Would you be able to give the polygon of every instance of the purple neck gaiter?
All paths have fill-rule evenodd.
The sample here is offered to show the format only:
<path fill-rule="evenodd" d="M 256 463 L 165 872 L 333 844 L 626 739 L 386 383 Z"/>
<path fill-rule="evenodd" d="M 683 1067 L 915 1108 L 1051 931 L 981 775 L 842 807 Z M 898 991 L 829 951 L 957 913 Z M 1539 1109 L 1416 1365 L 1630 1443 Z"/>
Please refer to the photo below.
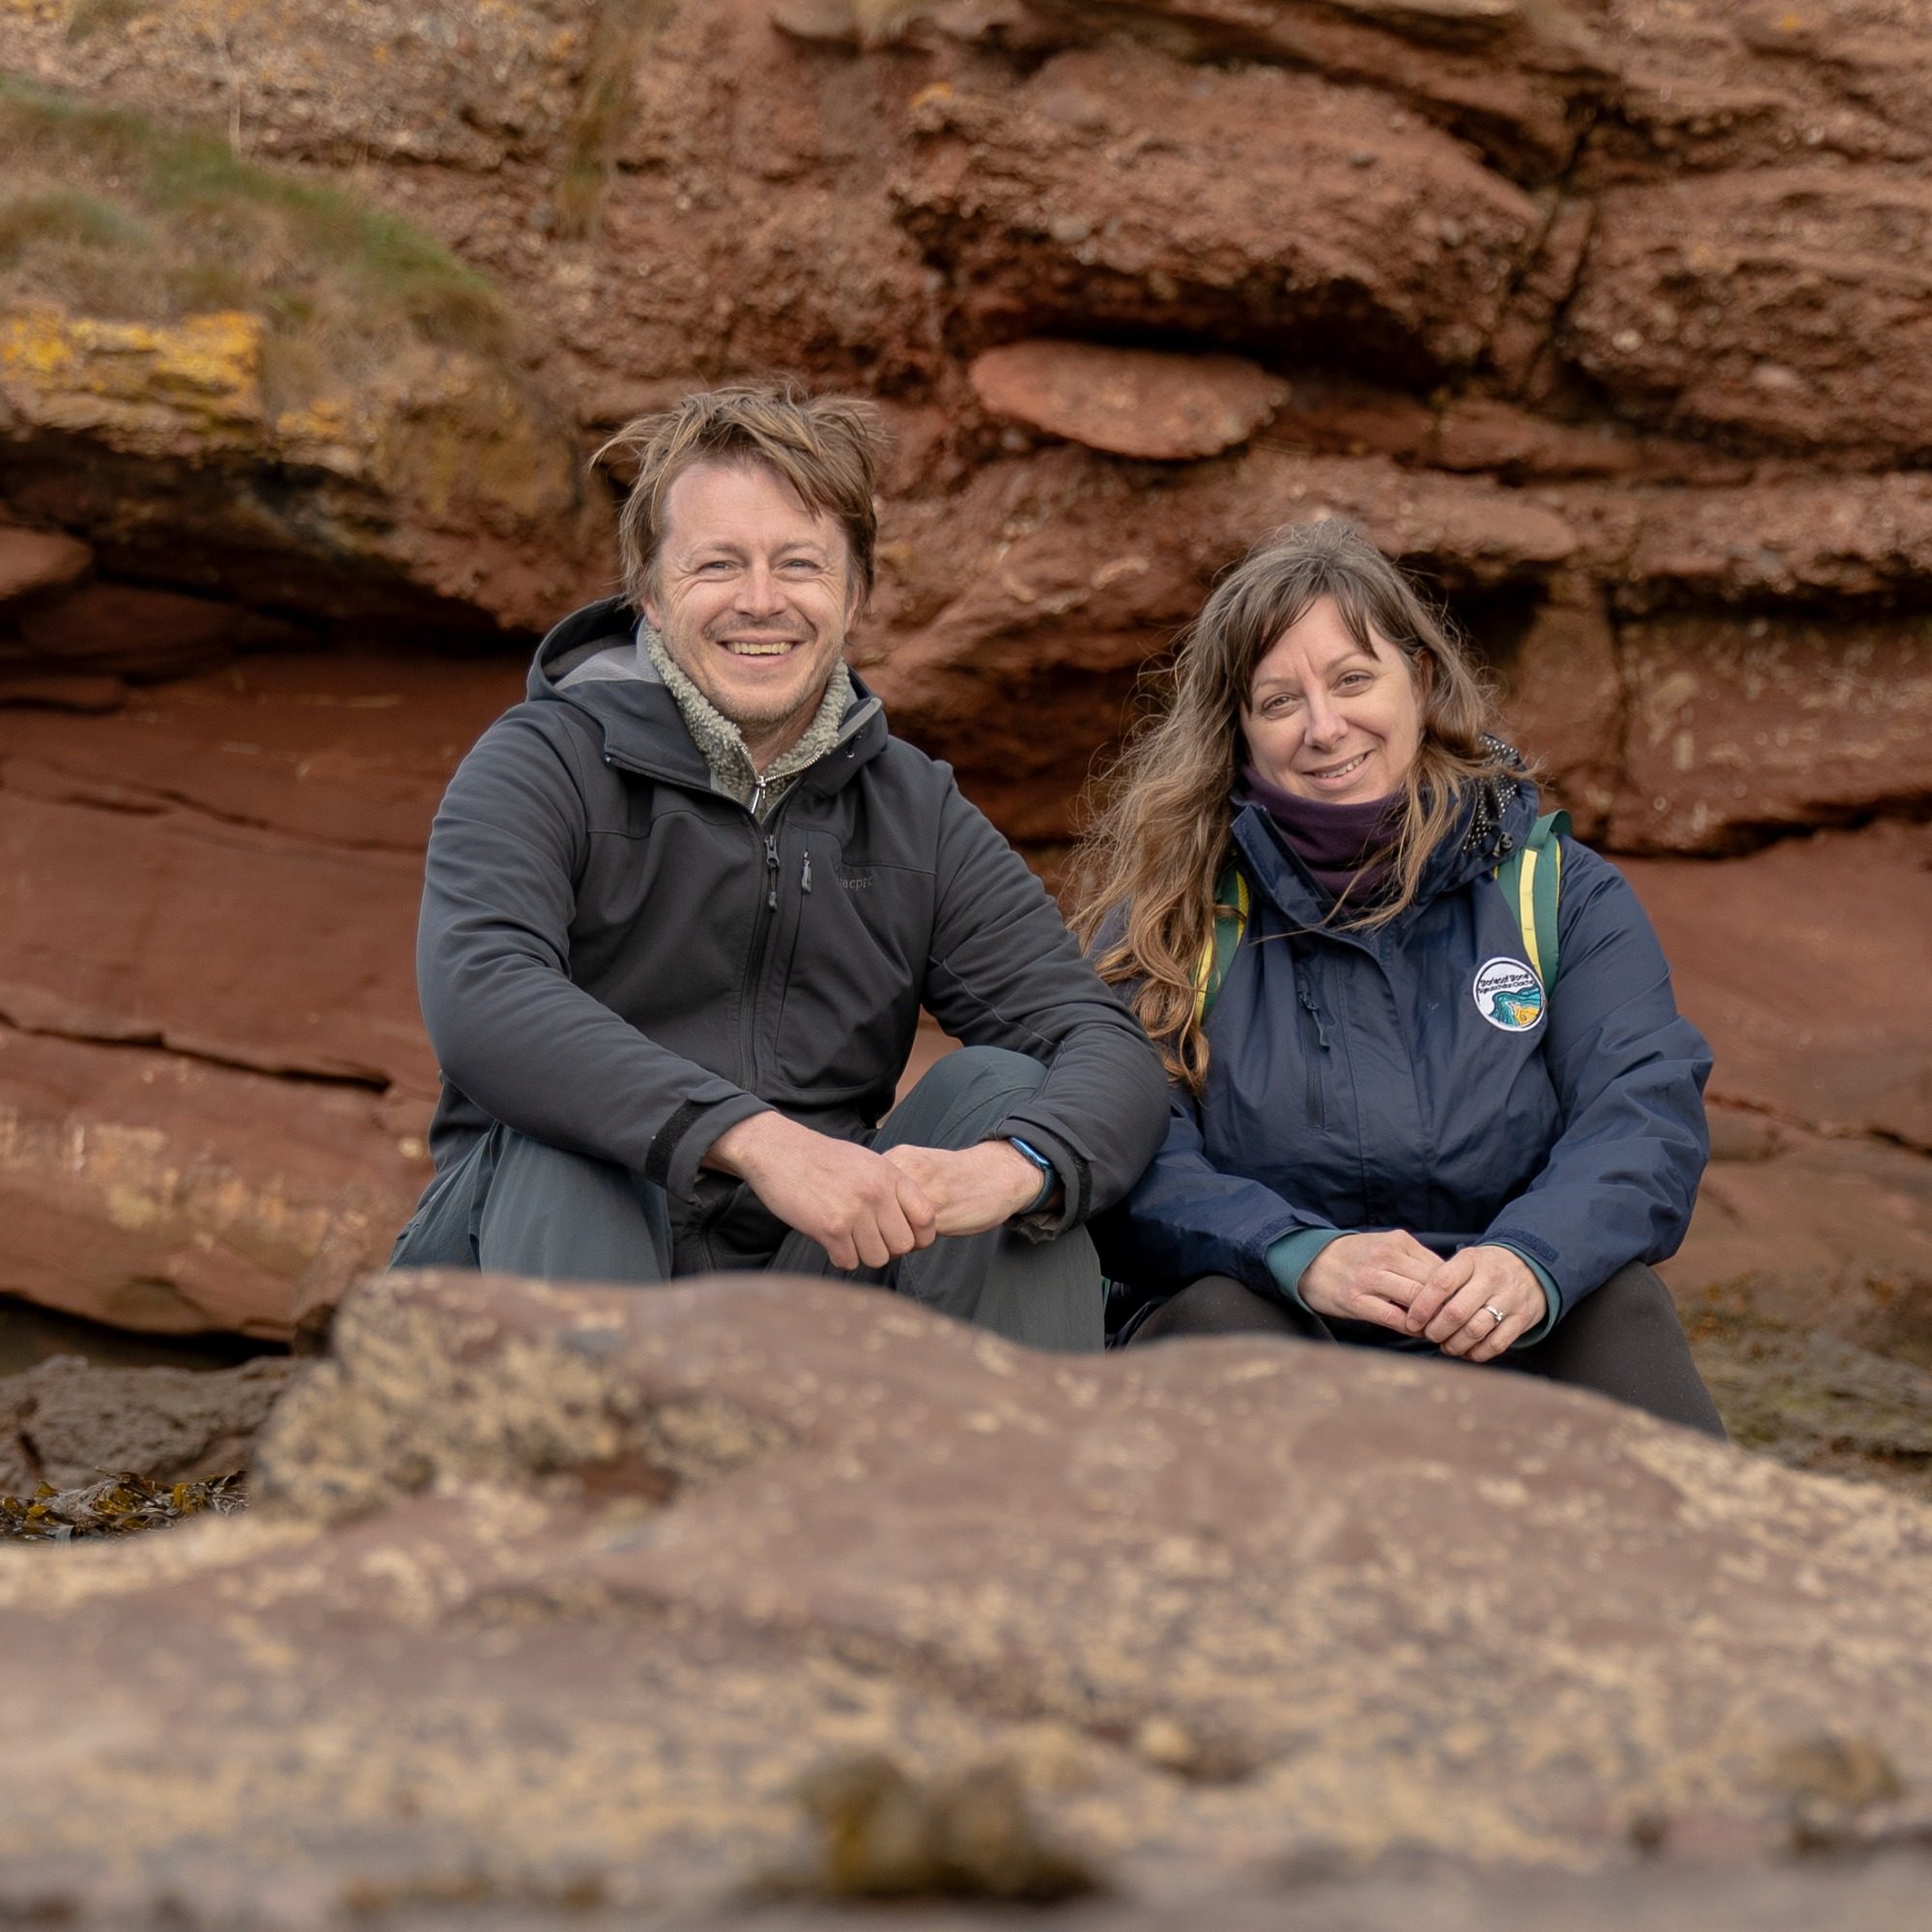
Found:
<path fill-rule="evenodd" d="M 1387 856 L 1362 872 L 1364 860 L 1390 845 L 1406 798 L 1403 791 L 1360 803 L 1333 803 L 1286 791 L 1247 765 L 1242 772 L 1249 796 L 1265 810 L 1316 883 L 1338 899 L 1354 884 L 1350 895 L 1358 903 L 1370 897 L 1391 869 Z"/>

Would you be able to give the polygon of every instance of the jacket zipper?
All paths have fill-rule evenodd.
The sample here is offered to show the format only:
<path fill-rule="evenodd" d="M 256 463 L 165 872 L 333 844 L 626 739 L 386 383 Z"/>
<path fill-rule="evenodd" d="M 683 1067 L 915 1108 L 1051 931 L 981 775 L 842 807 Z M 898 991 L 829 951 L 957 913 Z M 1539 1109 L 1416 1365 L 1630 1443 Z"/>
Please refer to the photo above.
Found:
<path fill-rule="evenodd" d="M 1307 1108 L 1312 1124 L 1319 1129 L 1325 1127 L 1325 1107 L 1322 1094 L 1320 1062 L 1312 1055 L 1307 1058 Z M 1313 1023 L 1319 1048 L 1324 1053 L 1329 1049 L 1329 1040 L 1324 1026 L 1308 991 L 1297 977 L 1296 987 L 1297 1000 Z"/>
<path fill-rule="evenodd" d="M 757 1030 L 767 952 L 780 903 L 781 864 L 776 825 L 762 833 L 765 888 L 746 957 L 745 969 L 740 991 L 740 1085 L 748 1091 L 756 1091 Z"/>

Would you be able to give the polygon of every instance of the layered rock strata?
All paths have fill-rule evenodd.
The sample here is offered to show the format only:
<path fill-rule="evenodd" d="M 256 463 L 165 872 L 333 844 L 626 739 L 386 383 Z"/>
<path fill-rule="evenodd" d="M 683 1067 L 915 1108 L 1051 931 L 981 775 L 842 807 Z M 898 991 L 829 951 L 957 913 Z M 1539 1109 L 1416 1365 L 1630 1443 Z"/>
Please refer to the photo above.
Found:
<path fill-rule="evenodd" d="M 0 951 L 0 1118 L 10 1123 L 5 1286 L 125 1321 L 285 1332 L 379 1254 L 418 1180 L 430 1072 L 407 986 L 411 873 L 441 775 L 519 680 L 514 664 L 430 654 L 505 632 L 513 653 L 560 607 L 608 586 L 607 504 L 578 465 L 600 432 L 695 384 L 780 369 L 877 393 L 894 431 L 876 605 L 858 644 L 900 728 L 947 758 L 1007 831 L 1054 866 L 1137 683 L 1243 544 L 1284 520 L 1347 513 L 1438 584 L 1497 670 L 1512 724 L 1590 837 L 1628 856 L 1720 1059 L 1714 1093 L 1776 1146 L 1720 1166 L 1678 1280 L 1687 1293 L 1735 1279 L 1922 1304 L 1931 1275 L 1923 1111 L 1927 631 L 1932 600 L 1932 392 L 1923 379 L 1926 35 L 1892 0 L 1833 0 L 1822 13 L 1600 0 L 1560 7 L 1048 0 L 761 0 L 353 11 L 284 0 L 246 13 L 178 0 L 143 8 L 15 9 L 0 21 L 0 62 L 145 154 L 196 155 L 194 182 L 251 196 L 303 247 L 327 231 L 369 298 L 332 336 L 294 308 L 341 297 L 308 255 L 249 254 L 277 300 L 181 270 L 207 238 L 169 166 L 138 202 L 29 153 L 0 226 L 0 432 L 9 449 L 0 547 L 0 762 L 10 856 Z M 345 188 L 422 246 L 321 200 Z M 236 161 L 166 144 L 192 123 Z M 5 114 L 59 118 L 14 90 Z"/>

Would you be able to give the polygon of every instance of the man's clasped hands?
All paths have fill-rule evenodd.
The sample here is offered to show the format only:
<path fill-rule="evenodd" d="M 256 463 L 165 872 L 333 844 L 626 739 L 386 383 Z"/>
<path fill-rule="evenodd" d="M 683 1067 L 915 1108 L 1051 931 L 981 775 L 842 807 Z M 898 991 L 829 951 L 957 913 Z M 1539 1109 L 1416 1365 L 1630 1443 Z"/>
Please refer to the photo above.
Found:
<path fill-rule="evenodd" d="M 878 1151 L 804 1127 L 773 1110 L 735 1123 L 713 1144 L 704 1164 L 743 1179 L 780 1220 L 818 1242 L 838 1268 L 877 1267 L 944 1236 L 979 1235 L 1001 1225 L 1032 1206 L 1040 1191 L 1041 1172 L 1007 1140 L 989 1140 L 957 1151 L 899 1144 Z"/>

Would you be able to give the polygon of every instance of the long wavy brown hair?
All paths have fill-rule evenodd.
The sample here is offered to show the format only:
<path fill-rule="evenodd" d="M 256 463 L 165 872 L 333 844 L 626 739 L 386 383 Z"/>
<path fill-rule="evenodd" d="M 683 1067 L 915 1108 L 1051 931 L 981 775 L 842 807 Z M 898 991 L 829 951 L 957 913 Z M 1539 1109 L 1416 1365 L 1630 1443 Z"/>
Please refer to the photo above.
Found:
<path fill-rule="evenodd" d="M 1421 698 L 1421 743 L 1405 780 L 1406 800 L 1392 845 L 1364 866 L 1390 861 L 1388 884 L 1369 905 L 1350 907 L 1346 896 L 1330 920 L 1361 931 L 1387 924 L 1414 901 L 1430 857 L 1459 824 L 1475 786 L 1519 775 L 1514 753 L 1492 738 L 1492 701 L 1451 625 L 1358 528 L 1342 519 L 1286 528 L 1261 543 L 1221 581 L 1182 638 L 1172 665 L 1152 680 L 1153 708 L 1099 786 L 1100 810 L 1075 859 L 1076 929 L 1107 981 L 1130 985 L 1132 1005 L 1173 1077 L 1199 1093 L 1208 1063 L 1208 1045 L 1197 1014 L 1197 974 L 1216 918 L 1216 884 L 1229 863 L 1234 781 L 1247 754 L 1240 720 L 1257 665 L 1288 629 L 1322 599 L 1331 600 L 1350 637 L 1373 656 L 1378 638 L 1403 654 Z"/>

